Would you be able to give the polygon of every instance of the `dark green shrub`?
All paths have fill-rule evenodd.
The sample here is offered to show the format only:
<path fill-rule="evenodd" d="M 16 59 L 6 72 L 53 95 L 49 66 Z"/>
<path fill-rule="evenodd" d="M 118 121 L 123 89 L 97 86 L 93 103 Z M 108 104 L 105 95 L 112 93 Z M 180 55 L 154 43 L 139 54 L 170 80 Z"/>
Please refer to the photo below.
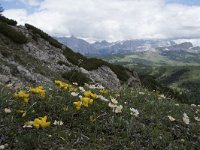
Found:
<path fill-rule="evenodd" d="M 64 53 L 65 57 L 72 63 L 76 65 L 78 65 L 86 69 L 87 70 L 94 70 L 104 65 L 110 67 L 111 70 L 116 74 L 119 79 L 119 80 L 123 81 L 127 81 L 129 77 L 129 75 L 127 73 L 128 69 L 122 66 L 116 65 L 114 65 L 100 59 L 92 58 L 87 58 L 80 54 L 81 53 L 76 53 L 71 50 L 72 49 L 66 48 L 63 53 Z"/>
<path fill-rule="evenodd" d="M 28 40 L 22 33 L 17 31 L 7 24 L 0 21 L 0 33 L 1 33 L 13 41 L 20 44 L 24 44 L 28 42 Z"/>
<path fill-rule="evenodd" d="M 53 46 L 57 47 L 58 48 L 62 48 L 62 44 L 61 44 L 56 40 L 50 36 L 46 33 L 39 29 L 29 24 L 25 24 L 25 27 L 29 30 L 31 30 L 33 34 L 37 34 L 41 36 L 40 37 L 46 40 Z"/>
<path fill-rule="evenodd" d="M 1 21 L 9 25 L 16 26 L 17 25 L 17 21 L 10 19 L 7 18 L 3 16 L 0 16 L 0 21 Z"/>
<path fill-rule="evenodd" d="M 92 81 L 84 74 L 78 71 L 74 70 L 72 70 L 72 71 L 64 73 L 62 76 L 63 78 L 71 82 L 76 82 L 80 85 L 84 85 L 84 83 L 88 83 Z"/>
<path fill-rule="evenodd" d="M 183 103 L 187 103 L 189 102 L 186 95 L 184 94 L 180 95 L 179 92 L 176 91 L 160 84 L 160 83 L 155 80 L 153 76 L 147 75 L 140 75 L 140 78 L 142 86 L 143 86 L 148 89 L 152 91 L 153 90 L 154 90 L 171 98 L 178 100 L 178 101 Z"/>

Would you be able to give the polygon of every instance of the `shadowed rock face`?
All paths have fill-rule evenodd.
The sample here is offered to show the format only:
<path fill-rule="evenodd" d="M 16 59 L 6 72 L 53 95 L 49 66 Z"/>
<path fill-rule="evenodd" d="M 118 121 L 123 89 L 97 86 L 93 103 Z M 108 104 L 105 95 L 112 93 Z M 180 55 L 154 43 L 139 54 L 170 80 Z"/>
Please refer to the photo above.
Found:
<path fill-rule="evenodd" d="M 105 66 L 100 67 L 95 70 L 89 71 L 71 63 L 67 59 L 63 54 L 63 49 L 60 49 L 53 46 L 47 41 L 40 37 L 40 35 L 35 35 L 24 27 L 20 26 L 18 27 L 13 27 L 14 29 L 23 33 L 29 40 L 29 42 L 25 44 L 16 44 L 11 40 L 0 33 L 0 82 L 7 84 L 26 86 L 30 84 L 38 84 L 50 87 L 54 85 L 53 80 L 57 79 L 65 81 L 66 80 L 62 78 L 62 74 L 68 72 L 72 70 L 76 70 L 84 74 L 94 82 L 100 83 L 106 87 L 112 89 L 118 88 L 120 86 L 120 82 L 116 75 L 109 67 Z M 130 74 L 130 78 L 138 78 Z M 136 82 L 133 80 L 130 81 L 134 84 Z M 37 40 L 34 38 L 37 37 Z"/>

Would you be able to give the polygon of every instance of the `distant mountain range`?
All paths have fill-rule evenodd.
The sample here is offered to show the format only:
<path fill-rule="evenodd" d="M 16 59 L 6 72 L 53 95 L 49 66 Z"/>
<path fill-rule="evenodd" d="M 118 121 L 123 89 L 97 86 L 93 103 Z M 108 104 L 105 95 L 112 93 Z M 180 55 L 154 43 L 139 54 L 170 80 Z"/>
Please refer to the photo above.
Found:
<path fill-rule="evenodd" d="M 175 40 L 128 40 L 113 42 L 102 41 L 98 41 L 94 43 L 90 43 L 82 39 L 77 38 L 73 36 L 69 37 L 57 37 L 56 39 L 63 44 L 69 47 L 75 51 L 80 53 L 84 55 L 99 55 L 104 56 L 102 55 L 121 54 L 128 54 L 133 52 L 152 51 L 156 51 L 160 50 L 165 51 L 175 51 L 173 50 L 180 51 L 199 51 L 200 47 L 198 46 L 196 47 L 190 42 L 176 43 Z"/>

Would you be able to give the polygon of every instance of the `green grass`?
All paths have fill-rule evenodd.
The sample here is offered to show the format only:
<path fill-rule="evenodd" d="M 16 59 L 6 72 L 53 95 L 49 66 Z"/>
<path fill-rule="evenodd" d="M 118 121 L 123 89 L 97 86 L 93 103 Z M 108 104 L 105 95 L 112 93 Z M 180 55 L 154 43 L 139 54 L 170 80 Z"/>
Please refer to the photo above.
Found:
<path fill-rule="evenodd" d="M 107 102 L 97 99 L 87 108 L 83 106 L 79 112 L 73 106 L 73 101 L 77 101 L 78 97 L 71 96 L 69 91 L 56 88 L 52 90 L 46 90 L 46 98 L 42 98 L 38 95 L 31 94 L 29 103 L 23 105 L 22 101 L 15 99 L 13 96 L 14 91 L 8 89 L 1 85 L 0 100 L 1 100 L 0 107 L 0 126 L 1 124 L 0 133 L 0 145 L 7 143 L 8 145 L 8 149 L 198 149 L 200 142 L 198 138 L 200 135 L 199 131 L 200 123 L 194 120 L 195 115 L 199 117 L 200 112 L 196 113 L 197 107 L 192 107 L 186 104 L 174 105 L 178 102 L 169 98 L 161 98 L 158 94 L 142 88 L 134 88 L 122 89 L 118 91 L 110 92 L 110 94 L 104 96 L 109 100 L 111 95 L 117 98 L 119 105 L 123 105 L 122 113 L 117 114 L 112 111 Z M 48 121 L 51 121 L 51 126 L 44 129 L 26 128 L 22 128 L 25 122 L 44 115 L 48 115 Z M 187 125 L 181 120 L 184 112 L 190 117 L 190 124 Z M 138 109 L 139 113 L 138 117 L 130 116 L 130 108 Z M 65 124 L 62 126 L 56 126 L 52 124 L 55 120 L 62 120 Z M 26 115 L 23 117 L 15 111 L 19 109 L 26 110 Z M 176 122 L 171 122 L 168 118 L 168 114 L 176 118 Z M 5 113 L 3 108 L 10 108 L 12 112 L 10 113 Z M 62 107 L 68 107 L 68 111 L 64 111 Z M 93 90 L 93 92 L 98 94 L 99 90 Z M 83 88 L 88 89 L 88 87 Z"/>

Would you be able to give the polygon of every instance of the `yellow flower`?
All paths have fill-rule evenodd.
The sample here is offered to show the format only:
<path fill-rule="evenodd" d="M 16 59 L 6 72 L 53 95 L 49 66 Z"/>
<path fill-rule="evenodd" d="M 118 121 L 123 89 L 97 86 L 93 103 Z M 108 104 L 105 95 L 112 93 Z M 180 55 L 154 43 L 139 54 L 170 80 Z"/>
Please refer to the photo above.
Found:
<path fill-rule="evenodd" d="M 58 80 L 55 80 L 55 84 L 56 84 L 62 89 L 67 89 L 72 86 L 68 84 Z"/>
<path fill-rule="evenodd" d="M 88 91 L 84 92 L 84 94 L 85 97 L 91 97 L 89 96 L 93 93 L 91 91 Z"/>
<path fill-rule="evenodd" d="M 33 94 L 38 94 L 43 97 L 45 97 L 45 91 L 42 86 L 39 86 L 35 88 L 29 88 L 30 92 L 35 93 Z"/>
<path fill-rule="evenodd" d="M 80 101 L 76 101 L 78 102 L 73 102 L 73 103 L 78 111 L 79 110 L 81 109 L 82 102 Z"/>
<path fill-rule="evenodd" d="M 94 100 L 87 97 L 82 97 L 81 100 L 83 104 L 83 106 L 88 107 L 89 105 L 89 103 L 90 105 L 93 101 Z"/>
<path fill-rule="evenodd" d="M 104 95 L 108 94 L 108 90 L 104 89 L 102 89 L 101 88 L 100 93 Z"/>
<path fill-rule="evenodd" d="M 92 99 L 96 99 L 97 97 L 98 96 L 90 91 L 87 91 L 83 93 L 85 97 L 92 98 Z"/>
<path fill-rule="evenodd" d="M 38 128 L 43 127 L 41 128 L 45 128 L 49 126 L 50 126 L 50 122 L 47 122 L 47 116 L 42 117 L 36 118 L 34 120 L 33 126 L 38 129 Z"/>
<path fill-rule="evenodd" d="M 17 93 L 14 93 L 14 97 L 22 99 L 25 103 L 28 103 L 29 99 L 29 95 L 30 96 L 27 92 L 26 94 L 26 91 L 22 90 Z"/>

